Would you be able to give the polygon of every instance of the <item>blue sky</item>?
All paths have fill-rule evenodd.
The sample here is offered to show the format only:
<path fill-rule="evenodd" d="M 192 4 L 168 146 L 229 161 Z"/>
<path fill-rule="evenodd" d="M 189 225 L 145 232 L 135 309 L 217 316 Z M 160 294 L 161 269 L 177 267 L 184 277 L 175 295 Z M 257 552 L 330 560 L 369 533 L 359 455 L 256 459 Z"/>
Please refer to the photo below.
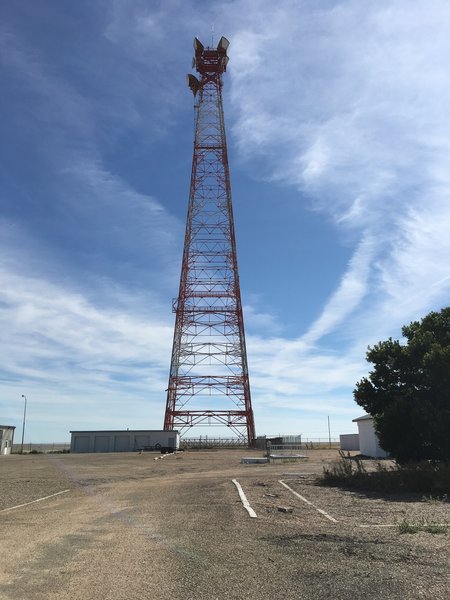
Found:
<path fill-rule="evenodd" d="M 230 41 L 224 98 L 249 365 L 257 433 L 299 433 L 311 437 L 327 436 L 327 415 L 334 436 L 356 430 L 351 420 L 362 413 L 351 397 L 355 382 L 369 370 L 364 358 L 367 346 L 390 336 L 400 338 L 402 325 L 449 304 L 450 278 L 450 4 L 446 1 L 338 1 L 244 0 L 224 1 L 14 0 L 0 3 L 1 88 L 0 223 L 0 421 L 21 428 L 23 393 L 28 397 L 27 442 L 64 441 L 72 428 L 162 428 L 173 331 L 172 299 L 177 293 L 193 142 L 193 99 L 184 79 L 190 68 L 194 35 L 206 44 L 224 34 Z M 192 435 L 221 433 L 195 428 Z"/>

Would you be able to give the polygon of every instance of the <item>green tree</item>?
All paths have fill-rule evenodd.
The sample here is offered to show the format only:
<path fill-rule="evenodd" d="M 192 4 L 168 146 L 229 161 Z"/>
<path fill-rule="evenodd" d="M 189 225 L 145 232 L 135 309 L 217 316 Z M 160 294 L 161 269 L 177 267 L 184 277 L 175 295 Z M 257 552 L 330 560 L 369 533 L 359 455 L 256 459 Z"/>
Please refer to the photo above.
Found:
<path fill-rule="evenodd" d="M 381 446 L 400 462 L 427 460 L 450 461 L 450 306 L 438 312 L 432 312 L 422 319 L 402 328 L 402 333 L 406 340 L 406 345 L 390 338 L 368 349 L 367 360 L 375 366 L 367 378 L 361 379 L 356 385 L 354 396 L 356 402 L 374 417 L 374 422 Z"/>

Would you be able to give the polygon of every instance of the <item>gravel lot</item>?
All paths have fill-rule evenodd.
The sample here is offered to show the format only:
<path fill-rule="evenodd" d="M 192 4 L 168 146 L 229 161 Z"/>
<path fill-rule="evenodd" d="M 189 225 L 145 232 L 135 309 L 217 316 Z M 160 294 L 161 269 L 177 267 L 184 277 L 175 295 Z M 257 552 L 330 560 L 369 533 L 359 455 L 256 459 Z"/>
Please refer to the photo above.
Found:
<path fill-rule="evenodd" d="M 449 598 L 449 534 L 420 533 L 401 534 L 396 524 L 404 520 L 411 523 L 450 523 L 449 503 L 424 501 L 421 497 L 386 497 L 317 486 L 315 474 L 321 474 L 323 464 L 336 457 L 336 451 L 311 450 L 306 461 L 260 465 L 242 465 L 239 458 L 262 453 L 235 451 L 186 452 L 156 460 L 155 454 L 19 455 L 0 457 L 0 517 L 3 551 L 0 563 L 0 598 L 4 600 L 105 599 L 109 600 L 172 599 L 334 599 L 424 599 L 442 600 Z M 240 501 L 233 479 L 238 480 L 258 518 L 250 518 Z M 65 490 L 69 491 L 38 502 L 33 501 Z M 278 507 L 292 508 L 292 512 L 281 512 Z"/>

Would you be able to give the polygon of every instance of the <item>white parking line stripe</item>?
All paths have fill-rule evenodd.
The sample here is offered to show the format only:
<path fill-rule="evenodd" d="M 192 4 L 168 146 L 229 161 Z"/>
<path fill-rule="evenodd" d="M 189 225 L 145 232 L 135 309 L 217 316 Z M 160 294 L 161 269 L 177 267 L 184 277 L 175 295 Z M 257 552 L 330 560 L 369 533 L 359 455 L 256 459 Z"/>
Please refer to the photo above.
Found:
<path fill-rule="evenodd" d="M 332 522 L 336 523 L 339 522 L 323 510 L 314 505 L 314 504 L 299 494 L 284 482 L 281 480 L 279 480 L 280 485 L 281 484 L 297 497 L 306 503 L 314 508 L 320 513 Z"/>
<path fill-rule="evenodd" d="M 257 516 L 255 512 L 251 507 L 245 495 L 241 486 L 237 480 L 233 479 L 232 480 L 232 481 L 235 485 L 238 491 L 241 500 L 244 507 L 247 511 L 250 517 L 254 518 L 258 517 Z"/>
<path fill-rule="evenodd" d="M 400 523 L 396 523 L 398 524 L 359 524 L 359 527 L 365 528 L 369 528 L 398 527 L 402 524 Z M 446 523 L 447 524 L 439 523 L 420 523 L 419 525 L 422 527 L 428 527 L 432 526 L 443 527 L 450 527 L 450 524 Z"/>
<path fill-rule="evenodd" d="M 68 489 L 61 491 L 32 501 L 22 504 L 7 508 L 0 510 L 0 512 L 4 512 L 9 511 L 29 505 L 35 503 L 39 502 L 58 495 L 66 493 L 70 491 L 71 490 Z"/>

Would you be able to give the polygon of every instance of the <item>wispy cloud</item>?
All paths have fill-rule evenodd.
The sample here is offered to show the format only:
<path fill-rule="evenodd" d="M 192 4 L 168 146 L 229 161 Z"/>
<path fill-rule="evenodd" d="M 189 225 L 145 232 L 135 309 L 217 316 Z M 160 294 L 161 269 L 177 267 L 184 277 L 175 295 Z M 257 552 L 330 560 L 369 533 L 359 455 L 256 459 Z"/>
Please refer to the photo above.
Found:
<path fill-rule="evenodd" d="M 145 185 L 132 169 L 121 168 L 127 158 L 121 147 L 133 148 L 133 164 L 158 151 L 154 141 L 172 138 L 172 149 L 183 135 L 191 142 L 191 105 L 178 92 L 188 66 L 186 50 L 195 34 L 208 44 L 211 26 L 231 39 L 231 60 L 225 89 L 230 143 L 238 152 L 240 167 L 257 178 L 298 189 L 298 199 L 333 225 L 337 236 L 354 251 L 333 292 L 315 309 L 316 321 L 284 338 L 281 311 L 257 300 L 265 295 L 263 282 L 244 300 L 253 396 L 261 430 L 281 430 L 299 428 L 305 415 L 322 423 L 324 414 L 340 415 L 345 423 L 355 410 L 350 390 L 366 368 L 363 357 L 366 345 L 400 332 L 400 325 L 448 303 L 450 288 L 450 133 L 449 129 L 450 9 L 446 1 L 406 3 L 398 0 L 383 3 L 240 0 L 207 4 L 170 0 L 157 6 L 141 0 L 129 4 L 117 0 L 101 11 L 78 8 L 92 30 L 87 44 L 74 37 L 60 59 L 43 44 L 34 44 L 21 29 L 4 23 L 1 34 L 3 73 L 8 83 L 3 101 L 16 109 L 4 127 L 8 161 L 15 151 L 18 159 L 3 166 L 2 204 L 7 208 L 0 224 L 0 247 L 3 259 L 0 287 L 4 390 L 8 399 L 25 391 L 36 397 L 47 420 L 60 411 L 60 430 L 69 423 L 123 423 L 124 401 L 132 414 L 162 415 L 173 323 L 166 298 L 176 294 L 183 224 L 154 187 L 159 173 L 148 172 Z M 16 410 L 9 401 L 2 404 L 10 415 Z M 190 122 L 180 133 L 178 122 Z"/>
<path fill-rule="evenodd" d="M 448 103 L 441 101 L 450 95 L 449 79 L 443 75 L 450 68 L 449 8 L 446 2 L 437 2 L 430 12 L 428 3 L 420 1 L 406 11 L 403 1 L 365 7 L 358 2 L 297 5 L 302 17 L 295 18 L 292 2 L 264 6 L 265 21 L 235 34 L 232 100 L 238 116 L 233 132 L 249 165 L 265 162 L 267 178 L 291 182 L 310 198 L 310 207 L 334 219 L 336 228 L 355 238 L 355 253 L 339 286 L 304 339 L 315 340 L 333 331 L 345 332 L 347 325 L 360 339 L 362 327 L 368 341 L 375 341 L 380 334 L 397 332 L 402 323 L 448 302 L 450 245 L 449 240 L 450 213 L 448 209 L 449 161 L 449 112 Z"/>
<path fill-rule="evenodd" d="M 49 63 L 45 56 L 15 33 L 5 29 L 2 42 L 5 58 L 4 68 L 13 90 L 19 99 L 19 105 L 27 103 L 23 116 L 10 133 L 15 145 L 21 144 L 34 156 L 36 173 L 27 164 L 28 172 L 22 174 L 23 182 L 4 167 L 5 181 L 11 184 L 2 191 L 4 205 L 10 205 L 15 220 L 9 224 L 23 230 L 23 237 L 31 247 L 34 238 L 34 253 L 40 252 L 43 259 L 41 267 L 45 270 L 44 261 L 54 268 L 62 267 L 68 277 L 76 267 L 97 276 L 126 278 L 134 288 L 138 279 L 158 275 L 161 282 L 170 280 L 171 284 L 177 279 L 174 266 L 178 259 L 182 228 L 181 221 L 170 214 L 156 197 L 135 190 L 133 183 L 110 171 L 106 160 L 112 135 L 119 136 L 118 121 L 121 128 L 133 128 L 137 109 L 127 110 L 118 91 L 127 83 L 119 78 L 109 78 L 108 83 L 111 94 L 106 112 L 95 93 L 78 90 L 74 80 L 58 74 L 54 64 Z M 51 257 L 63 239 L 65 244 L 65 260 L 61 261 L 62 255 Z M 24 191 L 24 202 L 18 204 L 17 190 Z M 136 94 L 142 93 L 142 85 L 133 88 Z M 29 114 L 29 101 L 33 101 L 33 113 Z M 30 181 L 35 179 L 35 186 L 31 192 Z M 106 146 L 103 130 L 108 131 Z M 147 127 L 154 119 L 146 119 Z"/>
<path fill-rule="evenodd" d="M 108 100 L 75 77 L 68 77 L 64 69 L 12 28 L 2 30 L 3 73 L 9 84 L 4 100 L 15 121 L 7 124 L 4 141 L 13 150 L 18 146 L 32 161 L 22 158 L 21 173 L 17 173 L 13 154 L 3 166 L 2 217 L 0 224 L 0 246 L 3 266 L 0 272 L 2 415 L 14 419 L 20 409 L 14 401 L 22 393 L 30 394 L 29 434 L 39 430 L 41 438 L 47 434 L 37 425 L 42 418 L 53 423 L 51 437 L 67 438 L 67 428 L 91 420 L 101 427 L 123 424 L 124 414 L 134 414 L 134 426 L 139 427 L 139 415 L 162 415 L 173 325 L 168 298 L 176 288 L 183 226 L 154 196 L 137 191 L 132 183 L 109 169 L 107 158 L 113 138 L 133 129 L 142 116 L 136 106 L 127 106 L 134 94 L 120 95 L 128 80 L 106 76 L 100 69 L 95 76 L 108 82 Z M 98 85 L 88 67 L 79 73 L 94 86 Z M 132 88 L 139 98 L 148 83 Z M 144 118 L 147 133 L 155 120 Z M 79 54 L 73 56 L 74 63 L 82 62 Z"/>
<path fill-rule="evenodd" d="M 63 287 L 29 276 L 23 276 L 2 268 L 0 272 L 0 316 L 3 390 L 13 398 L 19 392 L 29 394 L 33 402 L 35 416 L 49 404 L 56 403 L 61 428 L 75 425 L 83 420 L 83 410 L 106 423 L 116 415 L 123 417 L 126 411 L 137 416 L 156 409 L 152 402 L 154 393 L 165 389 L 172 325 L 157 305 L 149 305 L 147 315 L 132 315 L 126 310 L 96 306 L 80 293 L 71 292 Z M 8 403 L 4 408 L 6 414 L 13 411 L 13 404 Z M 142 410 L 143 399 L 147 396 L 149 405 Z M 155 411 L 162 413 L 162 401 Z"/>
<path fill-rule="evenodd" d="M 331 297 L 320 316 L 312 325 L 302 339 L 306 342 L 312 344 L 331 331 L 339 327 L 341 323 L 350 318 L 363 301 L 370 289 L 370 268 L 376 246 L 375 240 L 367 234 L 361 241 L 351 259 L 347 270 L 343 276 L 338 288 Z"/>

